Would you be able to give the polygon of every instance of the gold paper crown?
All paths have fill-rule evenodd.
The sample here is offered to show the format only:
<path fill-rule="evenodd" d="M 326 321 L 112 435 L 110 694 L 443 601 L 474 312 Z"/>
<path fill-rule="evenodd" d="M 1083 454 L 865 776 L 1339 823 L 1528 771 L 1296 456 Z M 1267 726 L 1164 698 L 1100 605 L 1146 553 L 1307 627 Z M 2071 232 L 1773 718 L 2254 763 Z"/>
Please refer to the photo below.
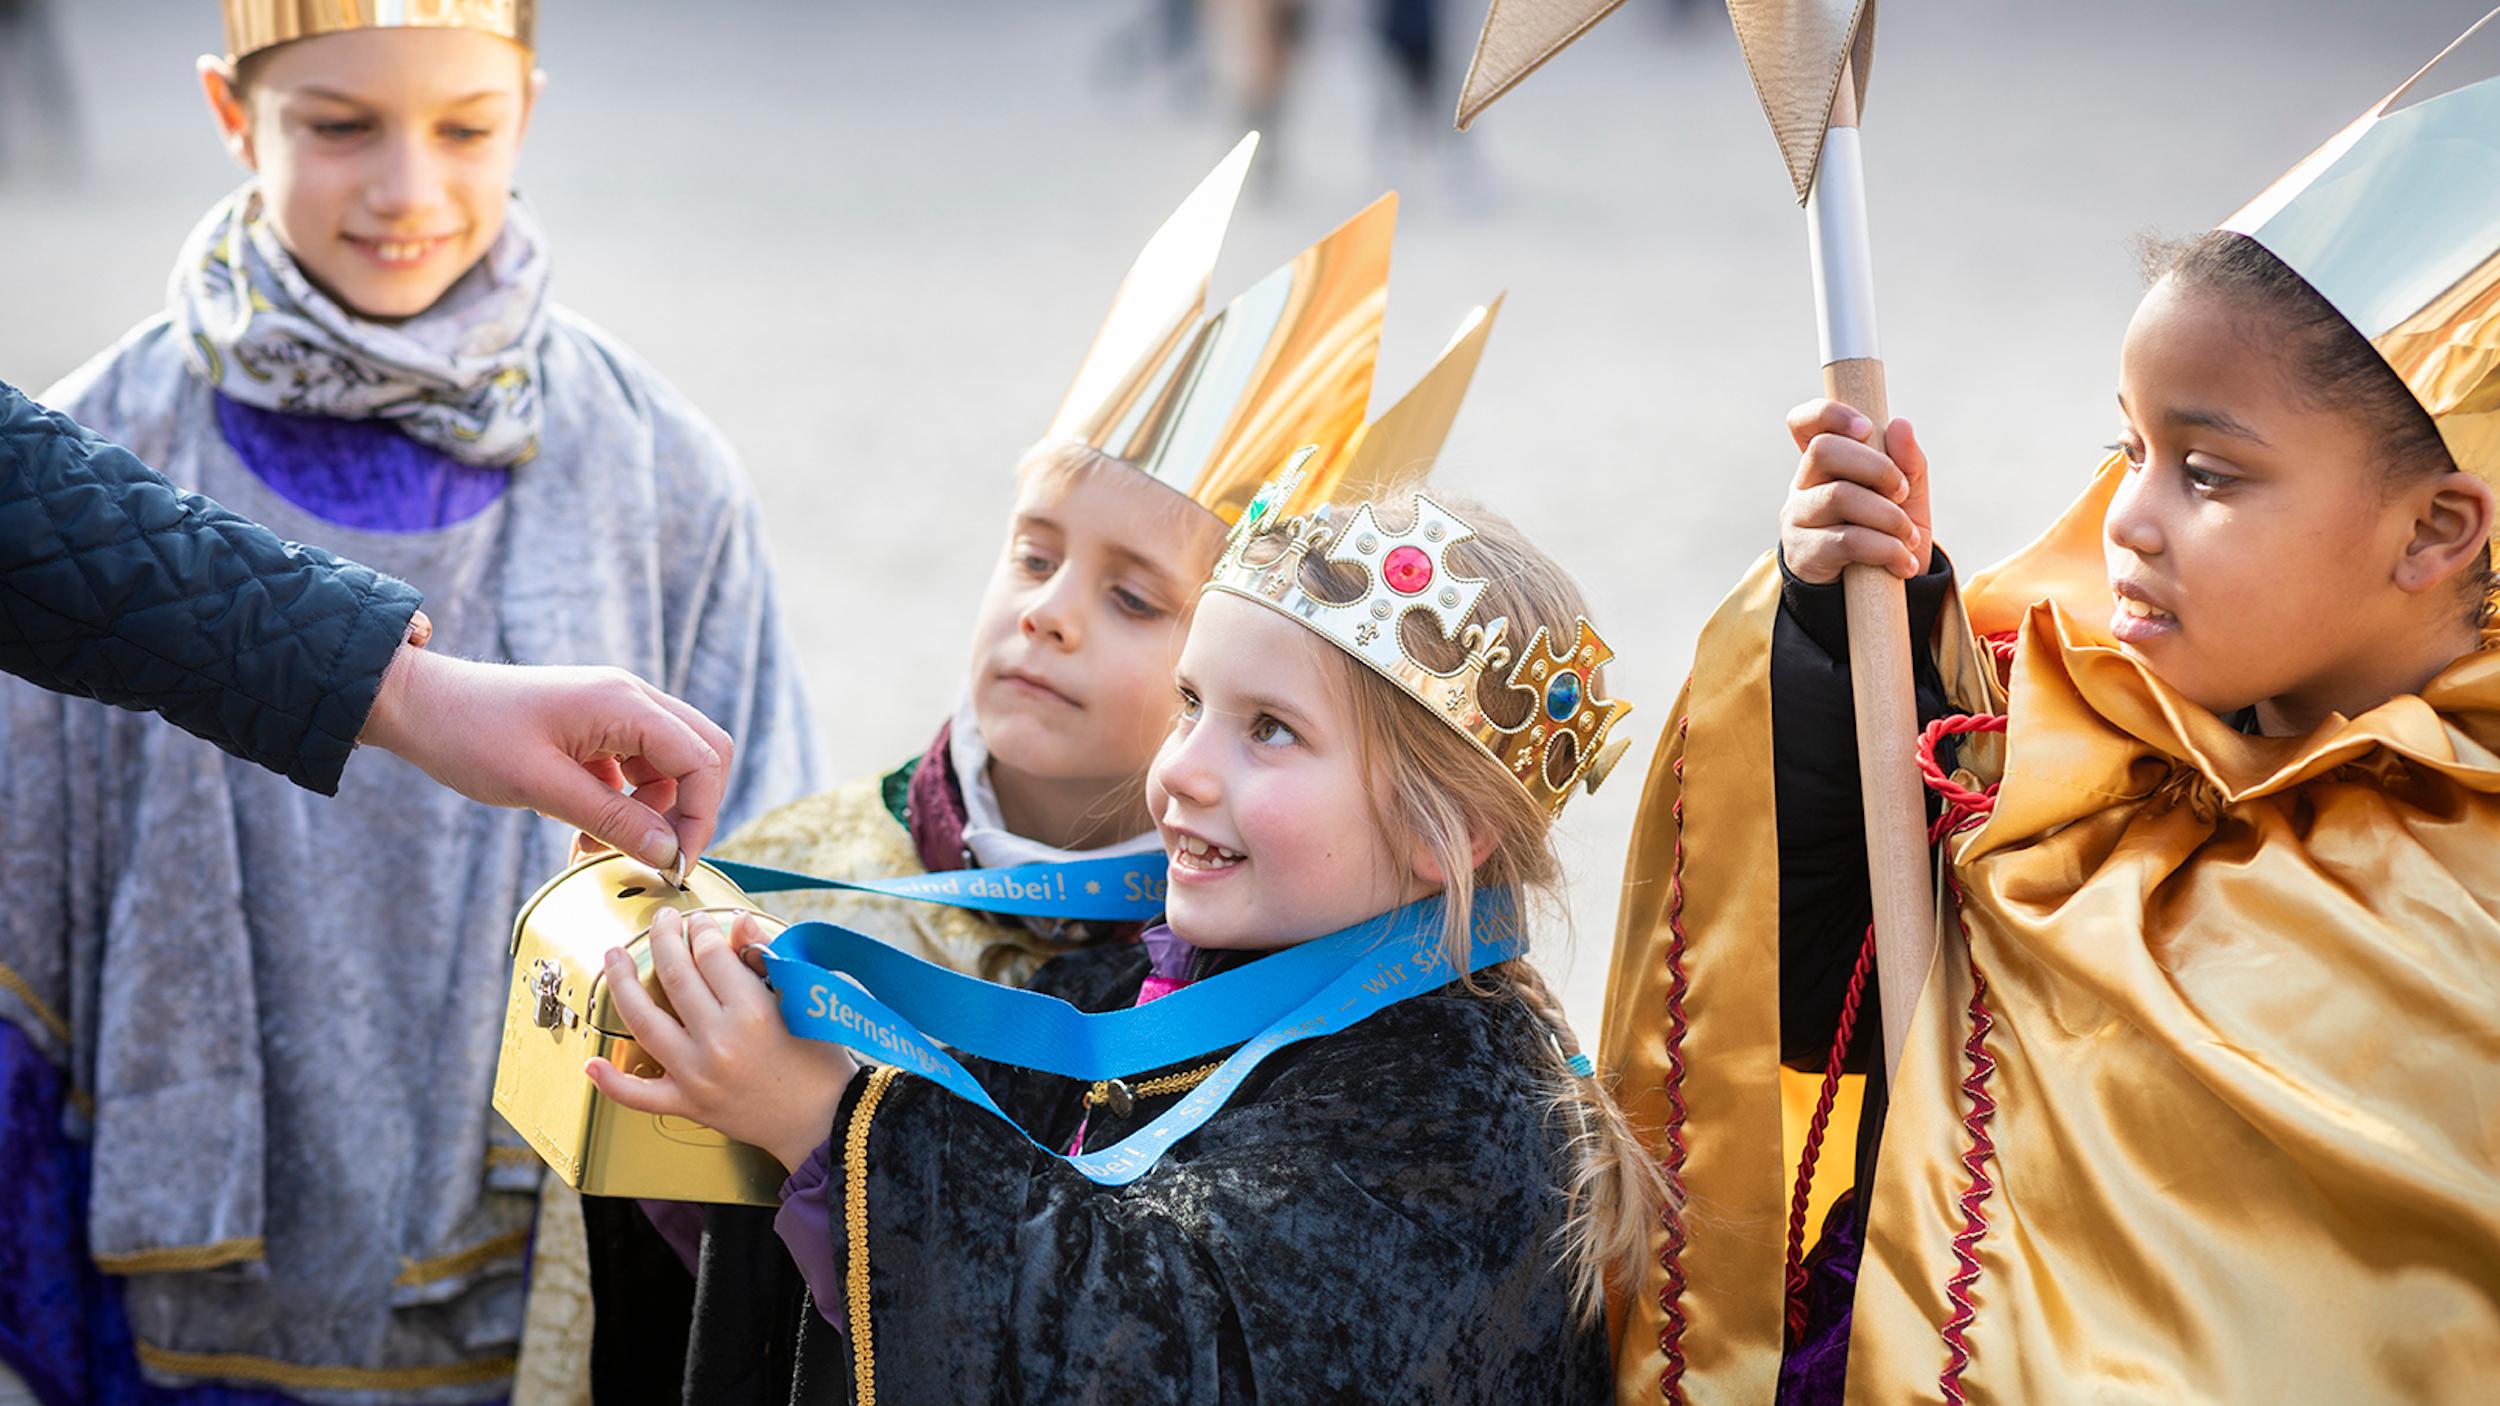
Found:
<path fill-rule="evenodd" d="M 1610 734 L 1631 705 L 1597 696 L 1592 679 L 1614 654 L 1583 616 L 1577 619 L 1574 637 L 1555 650 L 1551 631 L 1543 626 L 1514 664 L 1507 618 L 1469 622 L 1487 582 L 1459 575 L 1447 562 L 1449 549 L 1474 537 L 1473 527 L 1419 490 L 1413 492 L 1411 522 L 1395 533 L 1380 524 L 1371 501 L 1361 502 L 1340 530 L 1327 503 L 1306 514 L 1288 515 L 1284 506 L 1305 495 L 1302 473 L 1316 451 L 1307 448 L 1257 494 L 1234 527 L 1207 587 L 1253 600 L 1301 622 L 1394 683 L 1476 745 L 1550 814 L 1558 814 L 1576 787 L 1596 791 L 1628 744 Z M 1444 638 L 1465 649 L 1465 659 L 1452 672 L 1440 673 L 1407 653 L 1400 631 L 1407 614 L 1426 611 Z M 1315 596 L 1300 583 L 1301 564 L 1316 551 L 1329 563 L 1358 567 L 1368 583 L 1360 595 L 1342 602 Z M 1532 698 L 1520 721 L 1506 726 L 1484 713 L 1483 679 L 1507 667 L 1501 686 Z M 1249 558 L 1261 543 L 1276 549 L 1259 562 Z"/>
<path fill-rule="evenodd" d="M 2496 10 L 2220 226 L 2257 241 L 2310 284 L 2376 348 L 2431 417 L 2457 467 L 2500 488 L 2500 79 L 2486 79 L 2392 113 L 2388 111 L 2437 64 L 2500 11 Z"/>
<path fill-rule="evenodd" d="M 1322 446 L 1309 477 L 1318 497 L 1344 472 L 1364 425 L 1378 352 L 1396 210 L 1395 194 L 1385 196 L 1209 317 L 1202 317 L 1212 270 L 1258 139 L 1247 135 L 1166 221 L 1136 259 L 1052 424 L 1048 435 L 1074 439 L 1123 460 L 1232 523 L 1269 471 L 1299 445 Z"/>
<path fill-rule="evenodd" d="M 342 31 L 371 28 L 408 27 L 475 29 L 510 40 L 524 49 L 533 49 L 537 0 L 222 0 L 229 61 L 293 40 Z"/>

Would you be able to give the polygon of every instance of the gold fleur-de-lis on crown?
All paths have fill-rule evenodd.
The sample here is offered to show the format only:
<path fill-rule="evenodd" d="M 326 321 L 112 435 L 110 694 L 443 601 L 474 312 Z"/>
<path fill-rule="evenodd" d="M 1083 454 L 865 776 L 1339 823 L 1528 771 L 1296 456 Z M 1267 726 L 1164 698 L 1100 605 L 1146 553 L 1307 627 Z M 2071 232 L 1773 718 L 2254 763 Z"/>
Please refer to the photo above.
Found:
<path fill-rule="evenodd" d="M 1275 532 L 1285 538 L 1285 544 L 1279 556 L 1264 569 L 1268 594 L 1272 596 L 1280 595 L 1285 586 L 1296 579 L 1302 561 L 1312 552 L 1326 546 L 1331 532 L 1326 505 L 1310 514 L 1287 519 L 1276 527 Z"/>
<path fill-rule="evenodd" d="M 1506 617 L 1498 617 L 1489 623 L 1467 625 L 1462 635 L 1462 645 L 1468 654 L 1462 671 L 1472 676 L 1499 669 L 1510 662 L 1513 653 L 1506 641 L 1508 622 Z"/>

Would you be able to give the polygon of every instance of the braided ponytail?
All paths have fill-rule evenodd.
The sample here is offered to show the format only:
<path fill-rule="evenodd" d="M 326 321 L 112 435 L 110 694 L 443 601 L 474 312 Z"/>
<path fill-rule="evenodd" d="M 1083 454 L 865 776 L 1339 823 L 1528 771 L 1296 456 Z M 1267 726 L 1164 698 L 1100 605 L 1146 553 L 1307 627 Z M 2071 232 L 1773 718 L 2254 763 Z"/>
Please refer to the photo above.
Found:
<path fill-rule="evenodd" d="M 1585 1321 L 1601 1316 L 1609 1284 L 1626 1287 L 1637 1283 L 1648 1262 L 1649 1236 L 1667 1192 L 1663 1174 L 1598 1072 L 1583 1076 L 1571 1063 L 1582 1054 L 1558 999 L 1535 967 L 1521 959 L 1491 969 L 1500 982 L 1546 1021 L 1555 1033 L 1550 1093 L 1552 1115 L 1568 1130 L 1566 1192 L 1569 1208 L 1561 1247 Z"/>

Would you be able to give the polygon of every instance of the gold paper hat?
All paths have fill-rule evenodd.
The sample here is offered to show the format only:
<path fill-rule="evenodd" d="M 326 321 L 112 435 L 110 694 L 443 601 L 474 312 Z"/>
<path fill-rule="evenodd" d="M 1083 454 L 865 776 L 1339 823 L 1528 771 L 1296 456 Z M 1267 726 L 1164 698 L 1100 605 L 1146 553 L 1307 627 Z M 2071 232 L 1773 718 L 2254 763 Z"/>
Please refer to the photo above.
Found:
<path fill-rule="evenodd" d="M 1302 445 L 1321 447 L 1308 476 L 1315 495 L 1323 497 L 1347 464 L 1364 423 L 1378 351 L 1396 209 L 1394 193 L 1383 197 L 1209 317 L 1202 317 L 1211 273 L 1258 137 L 1246 136 L 1167 220 L 1134 262 L 1048 433 L 1080 441 L 1131 464 L 1231 523 L 1277 464 Z"/>
<path fill-rule="evenodd" d="M 2495 9 L 2406 81 L 2220 226 L 2256 240 L 2311 285 L 2370 341 L 2430 415 L 2457 467 L 2500 487 L 2500 78 L 2486 79 L 2391 113 L 2389 109 L 2450 53 L 2500 12 Z"/>
<path fill-rule="evenodd" d="M 474 29 L 508 39 L 526 50 L 533 50 L 537 0 L 222 0 L 229 62 L 292 40 L 354 29 L 407 27 Z"/>
<path fill-rule="evenodd" d="M 1557 815 L 1576 788 L 1596 791 L 1629 743 L 1610 735 L 1631 705 L 1598 696 L 1592 679 L 1614 654 L 1583 616 L 1576 620 L 1574 636 L 1559 645 L 1543 626 L 1514 664 L 1507 618 L 1471 621 L 1487 582 L 1452 571 L 1447 552 L 1475 535 L 1471 525 L 1416 488 L 1408 526 L 1392 533 L 1365 500 L 1339 528 L 1327 503 L 1301 516 L 1285 513 L 1286 505 L 1307 495 L 1300 476 L 1313 451 L 1308 450 L 1257 495 L 1234 527 L 1207 588 L 1251 599 L 1302 623 L 1394 683 L 1476 745 L 1548 812 Z M 1426 611 L 1444 639 L 1457 643 L 1467 654 L 1456 670 L 1440 673 L 1408 653 L 1400 634 L 1406 615 Z M 1361 571 L 1367 585 L 1350 600 L 1325 599 L 1304 589 L 1298 573 L 1312 552 Z M 1531 700 L 1516 724 L 1505 725 L 1486 715 L 1481 699 L 1487 675 Z"/>

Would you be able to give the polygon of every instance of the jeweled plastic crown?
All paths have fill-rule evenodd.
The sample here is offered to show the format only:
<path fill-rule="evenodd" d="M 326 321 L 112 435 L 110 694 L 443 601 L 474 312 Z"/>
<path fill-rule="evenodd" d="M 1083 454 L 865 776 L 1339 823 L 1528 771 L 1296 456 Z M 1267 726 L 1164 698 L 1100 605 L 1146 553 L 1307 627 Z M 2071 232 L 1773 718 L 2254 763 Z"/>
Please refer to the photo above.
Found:
<path fill-rule="evenodd" d="M 525 49 L 533 49 L 537 0 L 222 0 L 229 61 L 297 39 L 354 29 L 407 27 L 474 29 L 508 39 Z"/>
<path fill-rule="evenodd" d="M 1388 530 L 1365 500 L 1338 527 L 1331 504 L 1297 516 L 1286 513 L 1314 451 L 1304 448 L 1283 473 L 1263 486 L 1236 523 L 1206 589 L 1246 597 L 1296 619 L 1393 682 L 1479 747 L 1549 813 L 1558 813 L 1575 789 L 1597 790 L 1627 744 L 1610 736 L 1631 705 L 1598 696 L 1591 680 L 1615 656 L 1585 618 L 1576 620 L 1576 634 L 1558 650 L 1543 626 L 1515 662 L 1508 619 L 1472 620 L 1487 582 L 1459 575 L 1448 563 L 1449 549 L 1474 537 L 1474 528 L 1421 491 L 1413 492 L 1411 522 L 1400 531 Z M 1440 673 L 1408 653 L 1400 632 L 1406 617 L 1419 611 L 1466 655 L 1455 670 Z M 1316 596 L 1302 586 L 1300 569 L 1312 553 L 1362 571 L 1367 585 L 1357 597 L 1341 602 Z M 1506 726 L 1485 713 L 1483 686 L 1488 675 L 1532 700 L 1517 722 Z"/>

